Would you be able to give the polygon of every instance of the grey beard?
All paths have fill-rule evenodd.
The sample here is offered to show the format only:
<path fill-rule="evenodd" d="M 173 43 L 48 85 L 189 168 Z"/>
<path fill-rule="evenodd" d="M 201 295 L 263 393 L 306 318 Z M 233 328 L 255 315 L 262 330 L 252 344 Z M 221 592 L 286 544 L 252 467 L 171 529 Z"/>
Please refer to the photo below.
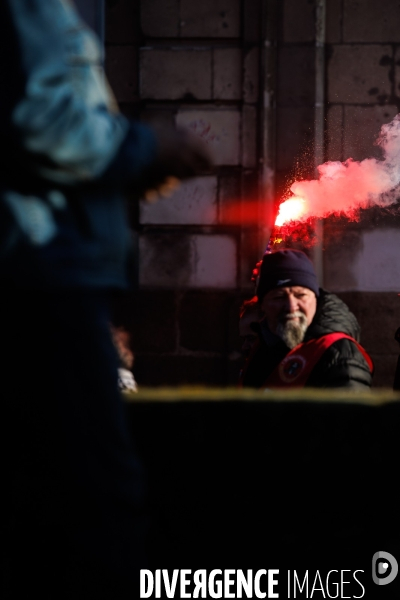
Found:
<path fill-rule="evenodd" d="M 298 317 L 300 322 L 296 323 L 291 320 L 285 320 L 279 322 L 276 330 L 276 334 L 282 339 L 287 346 L 291 349 L 300 344 L 303 340 L 308 327 L 306 317 L 303 313 L 297 312 L 293 314 Z"/>

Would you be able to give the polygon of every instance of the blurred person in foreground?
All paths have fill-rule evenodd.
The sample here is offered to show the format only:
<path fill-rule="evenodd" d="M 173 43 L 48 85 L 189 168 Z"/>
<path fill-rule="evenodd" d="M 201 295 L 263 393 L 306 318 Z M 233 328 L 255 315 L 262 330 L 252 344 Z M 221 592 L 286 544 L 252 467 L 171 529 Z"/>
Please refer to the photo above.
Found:
<path fill-rule="evenodd" d="M 0 74 L 3 85 L 0 100 L 1 141 L 3 149 L 0 172 L 0 249 L 3 437 L 6 445 L 3 469 L 3 558 L 2 598 L 23 598 L 40 592 L 41 598 L 132 598 L 138 591 L 136 578 L 144 556 L 145 488 L 142 469 L 130 441 L 117 382 L 118 359 L 109 330 L 108 292 L 128 286 L 130 234 L 125 213 L 125 192 L 142 195 L 168 192 L 175 180 L 196 175 L 212 166 L 205 148 L 177 130 L 156 131 L 120 115 L 100 69 L 101 53 L 97 38 L 83 23 L 70 0 L 0 0 L 1 41 Z"/>
<path fill-rule="evenodd" d="M 273 388 L 296 387 L 349 388 L 359 390 L 370 390 L 373 368 L 371 359 L 359 343 L 360 328 L 355 317 L 337 296 L 320 288 L 312 263 L 305 253 L 297 250 L 281 250 L 274 253 L 265 254 L 260 266 L 257 288 L 258 303 L 265 316 L 260 322 L 257 341 L 254 345 L 241 376 L 241 385 L 265 389 Z"/>

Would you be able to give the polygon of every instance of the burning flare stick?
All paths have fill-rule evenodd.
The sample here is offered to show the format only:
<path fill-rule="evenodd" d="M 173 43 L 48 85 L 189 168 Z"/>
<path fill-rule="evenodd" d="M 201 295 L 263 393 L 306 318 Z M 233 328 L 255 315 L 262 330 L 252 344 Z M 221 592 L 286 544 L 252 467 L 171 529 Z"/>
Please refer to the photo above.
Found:
<path fill-rule="evenodd" d="M 303 220 L 307 210 L 307 204 L 305 200 L 299 197 L 292 197 L 287 200 L 282 202 L 279 207 L 277 216 L 264 254 L 272 253 L 274 245 L 282 241 L 281 227 L 289 223 L 294 223 Z"/>
<path fill-rule="evenodd" d="M 291 231 L 298 227 L 299 222 L 305 222 L 305 218 L 307 210 L 307 201 L 299 197 L 293 196 L 280 204 L 275 222 L 270 235 L 268 243 L 263 255 L 272 253 L 275 245 L 281 243 L 286 235 L 290 235 Z M 258 262 L 253 270 L 251 279 L 255 284 L 257 290 L 262 260 Z"/>

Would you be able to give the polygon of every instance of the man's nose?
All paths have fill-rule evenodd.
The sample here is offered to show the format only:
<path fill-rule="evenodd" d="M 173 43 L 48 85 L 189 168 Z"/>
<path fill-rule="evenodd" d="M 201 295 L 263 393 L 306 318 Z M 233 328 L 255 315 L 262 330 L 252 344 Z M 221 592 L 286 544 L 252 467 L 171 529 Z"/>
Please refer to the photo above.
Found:
<path fill-rule="evenodd" d="M 289 313 L 296 312 L 298 309 L 298 302 L 297 298 L 293 295 L 292 294 L 288 294 L 287 299 L 287 309 Z"/>

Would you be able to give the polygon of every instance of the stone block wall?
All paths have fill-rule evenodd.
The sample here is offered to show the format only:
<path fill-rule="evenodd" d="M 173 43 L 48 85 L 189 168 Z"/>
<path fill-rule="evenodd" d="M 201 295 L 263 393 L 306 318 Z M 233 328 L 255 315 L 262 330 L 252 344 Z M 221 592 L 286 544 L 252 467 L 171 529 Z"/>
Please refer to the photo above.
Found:
<path fill-rule="evenodd" d="M 350 157 L 358 161 L 373 156 L 377 158 L 382 156 L 379 147 L 373 145 L 382 124 L 389 122 L 400 111 L 400 91 L 396 83 L 396 58 L 399 51 L 400 38 L 398 26 L 400 19 L 397 2 L 390 0 L 379 1 L 367 0 L 361 3 L 354 0 L 346 0 L 342 3 L 335 0 L 328 0 L 327 9 L 327 135 L 328 141 L 326 157 L 329 160 L 344 160 Z"/>
<path fill-rule="evenodd" d="M 288 191 L 291 183 L 297 178 L 314 177 L 314 143 L 315 99 L 315 3 L 307 0 L 285 0 L 278 4 L 279 10 L 276 19 L 276 45 L 277 49 L 276 66 L 276 183 L 277 199 L 282 198 Z"/>
<path fill-rule="evenodd" d="M 362 327 L 361 336 L 361 341 L 373 360 L 375 368 L 374 387 L 392 387 L 399 351 L 399 345 L 394 338 L 394 333 L 399 326 L 400 300 L 396 294 L 388 292 L 356 292 L 338 292 L 338 296 L 348 305 L 350 309 L 357 317 Z"/>
<path fill-rule="evenodd" d="M 397 63 L 400 46 L 400 16 L 398 3 L 393 0 L 365 0 L 361 2 L 354 0 L 327 0 L 327 71 L 326 75 L 327 111 L 327 133 L 326 160 L 344 160 L 350 157 L 359 161 L 372 157 L 380 160 L 383 156 L 380 147 L 374 144 L 382 125 L 391 121 L 400 110 L 400 90 L 397 78 Z M 324 282 L 326 287 L 335 291 L 347 302 L 360 321 L 362 329 L 362 342 L 373 357 L 376 369 L 374 385 L 391 387 L 398 353 L 398 345 L 394 340 L 394 332 L 400 324 L 400 299 L 396 296 L 400 289 L 400 273 L 397 255 L 400 244 L 400 211 L 397 205 L 390 211 L 365 211 L 359 222 L 328 222 L 325 226 L 324 255 Z"/>
<path fill-rule="evenodd" d="M 149 288 L 126 295 L 117 302 L 116 321 L 125 325 L 132 334 L 135 353 L 134 373 L 140 385 L 186 385 L 193 384 L 217 386 L 236 385 L 242 363 L 237 325 L 240 305 L 246 295 L 236 291 L 207 290 L 204 285 L 203 288 L 177 291 L 160 289 L 156 291 Z"/>
<path fill-rule="evenodd" d="M 225 207 L 232 201 L 240 202 L 244 196 L 243 190 L 252 175 L 254 184 L 253 195 L 258 195 L 257 147 L 258 93 L 258 57 L 260 34 L 253 30 L 253 42 L 247 41 L 242 25 L 248 18 L 240 0 L 223 0 L 198 4 L 188 1 L 177 3 L 152 0 L 140 3 L 141 21 L 141 38 L 139 64 L 140 117 L 152 123 L 166 120 L 187 129 L 205 141 L 212 153 L 216 167 L 213 173 L 184 184 L 171 199 L 149 206 L 142 202 L 139 219 L 140 235 L 140 287 L 235 289 L 243 282 L 248 288 L 251 269 L 257 257 L 253 247 L 243 247 L 241 223 L 227 224 Z M 161 266 L 158 257 L 166 244 Z"/>
<path fill-rule="evenodd" d="M 243 4 L 240 0 L 216 0 L 197 3 L 187 0 L 110 0 L 106 5 L 106 70 L 122 111 L 129 116 L 136 116 L 150 123 L 175 123 L 203 139 L 213 154 L 215 166 L 212 172 L 183 183 L 172 197 L 152 204 L 142 201 L 135 216 L 139 253 L 139 290 L 116 305 L 116 319 L 126 324 L 132 332 L 132 344 L 136 355 L 135 374 L 142 385 L 198 383 L 219 385 L 236 384 L 240 365 L 239 344 L 237 326 L 241 300 L 252 296 L 251 271 L 262 250 L 257 223 L 242 226 L 238 217 L 246 208 L 247 201 L 255 212 L 259 201 L 259 136 L 260 118 L 259 61 L 261 33 L 261 1 Z M 232 221 L 232 203 L 237 208 Z"/>

